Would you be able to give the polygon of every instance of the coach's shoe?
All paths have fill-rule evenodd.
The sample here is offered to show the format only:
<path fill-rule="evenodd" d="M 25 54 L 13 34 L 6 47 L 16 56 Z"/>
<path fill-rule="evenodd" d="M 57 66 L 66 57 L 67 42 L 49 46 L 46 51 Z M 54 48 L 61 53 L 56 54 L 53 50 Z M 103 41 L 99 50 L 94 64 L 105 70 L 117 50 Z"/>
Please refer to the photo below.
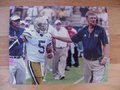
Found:
<path fill-rule="evenodd" d="M 65 68 L 65 71 L 69 71 L 69 69 L 67 68 Z"/>

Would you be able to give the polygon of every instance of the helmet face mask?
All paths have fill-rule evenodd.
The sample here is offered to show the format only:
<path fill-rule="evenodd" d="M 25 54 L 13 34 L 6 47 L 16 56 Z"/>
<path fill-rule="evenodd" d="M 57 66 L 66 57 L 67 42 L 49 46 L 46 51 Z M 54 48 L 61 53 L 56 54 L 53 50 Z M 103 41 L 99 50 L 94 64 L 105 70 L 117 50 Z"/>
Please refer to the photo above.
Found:
<path fill-rule="evenodd" d="M 48 32 L 48 25 L 49 25 L 47 21 L 47 20 L 42 17 L 39 17 L 35 19 L 35 21 L 34 26 L 36 31 L 41 34 L 44 34 Z"/>

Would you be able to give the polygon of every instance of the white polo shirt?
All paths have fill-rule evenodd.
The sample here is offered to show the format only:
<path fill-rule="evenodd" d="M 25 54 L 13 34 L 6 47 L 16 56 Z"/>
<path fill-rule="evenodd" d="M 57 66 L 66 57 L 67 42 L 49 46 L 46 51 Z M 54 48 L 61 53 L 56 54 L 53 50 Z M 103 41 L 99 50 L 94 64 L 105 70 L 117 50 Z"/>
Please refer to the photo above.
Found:
<path fill-rule="evenodd" d="M 54 35 L 65 37 L 69 37 L 69 35 L 67 29 L 64 28 L 64 27 L 61 27 L 61 28 L 59 31 L 56 29 L 55 28 Z M 56 38 L 56 48 L 65 47 L 67 47 L 67 42 L 62 42 L 64 41 L 58 40 Z"/>

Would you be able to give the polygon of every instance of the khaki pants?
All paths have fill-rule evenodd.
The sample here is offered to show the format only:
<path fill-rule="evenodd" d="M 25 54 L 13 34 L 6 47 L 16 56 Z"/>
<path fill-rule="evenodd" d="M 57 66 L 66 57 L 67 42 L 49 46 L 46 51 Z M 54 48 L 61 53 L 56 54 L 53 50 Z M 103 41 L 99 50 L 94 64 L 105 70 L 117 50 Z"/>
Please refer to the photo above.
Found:
<path fill-rule="evenodd" d="M 99 60 L 94 61 L 86 60 L 84 57 L 84 79 L 86 83 L 101 83 L 103 79 L 104 75 L 105 67 L 105 65 L 101 65 L 99 61 Z M 92 77 L 92 81 L 91 79 Z"/>
<path fill-rule="evenodd" d="M 67 48 L 57 49 L 56 47 L 56 52 L 54 57 L 53 60 L 53 75 L 57 75 L 57 74 L 61 76 L 65 76 L 65 73 L 66 61 L 68 54 L 68 48 L 66 47 Z"/>

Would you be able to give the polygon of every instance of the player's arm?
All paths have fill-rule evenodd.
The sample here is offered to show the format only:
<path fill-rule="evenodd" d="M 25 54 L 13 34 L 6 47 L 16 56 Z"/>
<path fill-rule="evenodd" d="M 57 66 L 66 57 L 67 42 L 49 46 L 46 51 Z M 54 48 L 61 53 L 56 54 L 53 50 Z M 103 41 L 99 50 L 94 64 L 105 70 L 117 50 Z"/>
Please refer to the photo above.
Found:
<path fill-rule="evenodd" d="M 24 32 L 23 33 L 20 37 L 21 38 L 23 42 L 25 42 L 30 39 L 32 38 L 32 34 L 29 32 L 26 31 Z"/>
<path fill-rule="evenodd" d="M 25 36 L 24 35 L 23 33 L 20 37 L 22 41 L 22 42 L 26 42 L 27 41 Z"/>

